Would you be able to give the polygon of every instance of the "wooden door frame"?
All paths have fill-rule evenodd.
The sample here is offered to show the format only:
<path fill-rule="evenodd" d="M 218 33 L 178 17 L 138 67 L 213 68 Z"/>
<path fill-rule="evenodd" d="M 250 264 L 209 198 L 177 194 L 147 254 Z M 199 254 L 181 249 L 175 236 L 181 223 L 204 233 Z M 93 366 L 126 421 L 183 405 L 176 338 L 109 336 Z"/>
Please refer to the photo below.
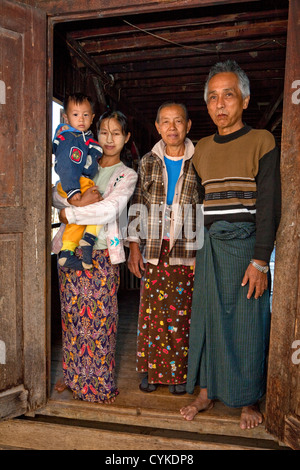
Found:
<path fill-rule="evenodd" d="M 10 98 L 4 103 L 7 107 L 8 119 L 14 126 L 12 135 L 6 136 L 4 149 L 8 169 L 12 169 L 15 178 L 11 182 L 11 199 L 0 208 L 0 234 L 14 249 L 7 271 L 7 299 L 14 298 L 14 303 L 5 305 L 2 298 L 2 307 L 7 309 L 7 321 L 11 326 L 15 325 L 16 338 L 9 338 L 10 330 L 4 331 L 6 335 L 5 341 L 15 341 L 16 354 L 11 348 L 7 363 L 3 365 L 4 375 L 3 389 L 0 395 L 0 415 L 2 419 L 7 419 L 35 409 L 46 404 L 46 318 L 45 265 L 46 261 L 45 240 L 47 228 L 45 175 L 46 171 L 46 132 L 43 114 L 46 100 L 46 15 L 44 11 L 8 0 L 1 0 L 1 29 L 4 37 L 18 39 L 17 47 L 19 55 L 11 69 L 7 66 L 7 70 L 13 70 L 16 74 L 8 77 Z M 3 48 L 8 59 L 12 59 L 13 53 L 8 45 Z M 21 369 L 15 377 L 14 372 L 16 368 Z M 15 163 L 9 166 L 10 159 Z M 20 99 L 14 101 L 17 95 Z"/>
<path fill-rule="evenodd" d="M 300 0 L 290 0 L 289 9 L 287 46 L 282 127 L 281 173 L 283 198 L 282 203 L 282 217 L 277 237 L 276 262 L 274 285 L 275 292 L 272 311 L 271 338 L 269 354 L 269 366 L 266 411 L 266 429 L 288 445 L 296 449 L 300 449 L 300 313 L 300 278 L 299 271 L 300 251 L 299 222 L 300 180 L 300 67 L 299 61 L 300 53 Z"/>
<path fill-rule="evenodd" d="M 277 238 L 275 278 L 272 319 L 270 356 L 267 395 L 267 406 L 266 429 L 281 441 L 285 442 L 286 417 L 289 413 L 290 399 L 286 398 L 285 392 L 292 376 L 299 373 L 294 370 L 292 375 L 290 368 L 281 385 L 280 383 L 282 370 L 290 359 L 290 344 L 287 344 L 287 338 L 291 338 L 293 328 L 300 319 L 297 313 L 299 270 L 297 263 L 297 247 L 299 248 L 295 225 L 290 226 L 289 221 L 299 209 L 297 198 L 300 186 L 299 173 L 294 179 L 294 183 L 290 184 L 291 176 L 295 171 L 293 167 L 293 160 L 295 165 L 295 155 L 291 153 L 288 142 L 289 138 L 297 136 L 289 131 L 292 127 L 291 115 L 288 110 L 290 102 L 290 85 L 285 84 L 283 125 L 282 166 L 282 175 L 286 180 L 283 185 L 283 215 Z M 81 2 L 81 6 L 77 8 L 73 0 L 73 11 L 68 3 L 69 12 L 65 11 L 62 3 L 58 1 L 58 8 L 52 3 L 48 18 L 48 64 L 49 64 L 47 89 L 49 118 L 51 115 L 53 63 L 52 57 L 53 29 L 56 23 L 82 19 L 92 19 L 96 17 L 94 1 L 89 6 L 85 1 Z M 101 11 L 102 16 L 117 16 L 131 12 L 137 6 L 129 5 L 122 1 L 118 1 L 118 7 L 111 1 L 109 6 L 105 5 Z M 149 1 L 146 6 L 141 6 L 141 12 L 157 11 L 164 10 L 167 2 L 169 10 L 173 6 L 171 1 L 160 3 Z M 287 50 L 289 59 L 296 65 L 296 57 L 293 53 L 291 41 L 288 40 Z M 292 284 L 286 285 L 286 274 L 290 267 L 293 274 Z M 288 295 L 293 285 L 293 301 L 291 307 Z M 213 1 L 200 2 L 202 6 L 221 2 Z M 181 8 L 186 2 L 178 1 L 175 8 Z M 189 6 L 199 6 L 199 2 L 191 1 Z M 278 357 L 282 361 L 283 367 L 278 366 Z M 285 80 L 289 82 L 290 78 L 287 70 Z M 290 4 L 295 5 L 298 0 L 290 0 Z M 52 135 L 49 125 L 48 127 L 48 136 Z M 298 388 L 300 381 L 298 378 Z"/>

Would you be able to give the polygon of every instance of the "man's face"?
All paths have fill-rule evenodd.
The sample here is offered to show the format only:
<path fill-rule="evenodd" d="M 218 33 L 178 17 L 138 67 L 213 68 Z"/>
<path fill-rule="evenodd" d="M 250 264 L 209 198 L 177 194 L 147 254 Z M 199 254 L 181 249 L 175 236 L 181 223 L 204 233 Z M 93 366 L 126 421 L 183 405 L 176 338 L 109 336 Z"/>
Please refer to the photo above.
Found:
<path fill-rule="evenodd" d="M 66 113 L 64 116 L 66 123 L 70 125 L 76 129 L 80 131 L 86 132 L 90 127 L 92 123 L 94 116 L 91 105 L 87 99 L 81 103 L 76 103 L 73 101 L 69 101 Z"/>
<path fill-rule="evenodd" d="M 211 118 L 218 128 L 219 135 L 225 135 L 236 131 L 243 127 L 242 116 L 243 110 L 247 108 L 251 96 L 249 96 L 243 99 L 239 86 L 238 78 L 233 72 L 223 72 L 217 74 L 211 78 L 208 84 L 207 105 L 208 112 Z"/>

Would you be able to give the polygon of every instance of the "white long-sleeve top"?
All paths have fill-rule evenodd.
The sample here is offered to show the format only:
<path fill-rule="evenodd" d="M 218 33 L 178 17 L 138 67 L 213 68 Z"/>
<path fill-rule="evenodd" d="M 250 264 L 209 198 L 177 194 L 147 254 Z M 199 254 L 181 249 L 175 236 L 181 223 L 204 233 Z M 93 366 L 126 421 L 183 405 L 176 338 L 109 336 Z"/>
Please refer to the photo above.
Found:
<path fill-rule="evenodd" d="M 69 204 L 66 198 L 61 197 L 53 187 L 53 206 L 59 209 L 65 208 L 66 216 L 70 224 L 73 223 L 79 225 L 105 225 L 107 245 L 112 264 L 118 264 L 125 261 L 124 243 L 124 239 L 127 235 L 127 205 L 134 191 L 137 180 L 137 173 L 123 164 L 117 166 L 109 181 L 103 196 L 103 200 L 99 202 L 82 207 L 76 207 Z M 62 245 L 61 237 L 65 227 L 63 223 L 60 229 L 54 238 L 52 244 L 52 251 L 57 254 L 60 250 Z M 97 185 L 97 176 L 93 179 Z"/>

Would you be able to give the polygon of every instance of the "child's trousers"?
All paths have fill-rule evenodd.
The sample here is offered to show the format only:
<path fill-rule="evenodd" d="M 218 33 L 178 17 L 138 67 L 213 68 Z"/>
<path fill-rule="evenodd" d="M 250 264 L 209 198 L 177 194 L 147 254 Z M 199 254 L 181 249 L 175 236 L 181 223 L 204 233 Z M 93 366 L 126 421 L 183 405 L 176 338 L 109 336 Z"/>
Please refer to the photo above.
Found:
<path fill-rule="evenodd" d="M 100 227 L 96 225 L 90 225 L 88 226 L 72 224 L 67 224 L 63 234 L 62 241 L 63 242 L 62 251 L 65 250 L 75 251 L 75 249 L 79 244 L 79 242 L 82 238 L 83 234 L 85 230 L 93 235 L 97 236 L 99 232 Z M 90 179 L 85 177 L 80 177 L 80 187 L 82 195 L 89 187 L 94 186 L 94 182 Z M 65 198 L 68 197 L 66 193 L 62 188 L 60 181 L 57 186 L 58 194 Z"/>

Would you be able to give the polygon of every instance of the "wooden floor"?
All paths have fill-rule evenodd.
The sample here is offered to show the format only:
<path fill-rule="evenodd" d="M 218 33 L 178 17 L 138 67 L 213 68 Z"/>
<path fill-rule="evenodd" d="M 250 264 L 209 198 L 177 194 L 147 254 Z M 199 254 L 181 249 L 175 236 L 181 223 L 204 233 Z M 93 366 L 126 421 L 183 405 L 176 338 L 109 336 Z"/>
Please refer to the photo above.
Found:
<path fill-rule="evenodd" d="M 167 386 L 159 386 L 155 392 L 146 394 L 139 390 L 141 375 L 135 371 L 136 343 L 136 335 L 139 295 L 138 290 L 119 292 L 119 321 L 117 342 L 116 373 L 117 382 L 120 393 L 113 405 L 94 404 L 72 399 L 72 391 L 66 390 L 60 394 L 53 388 L 56 382 L 62 375 L 62 360 L 60 314 L 59 309 L 54 307 L 52 317 L 52 350 L 51 383 L 50 395 L 47 405 L 32 415 L 0 424 L 0 448 L 9 448 L 18 441 L 21 448 L 48 449 L 63 449 L 148 450 L 224 450 L 256 449 L 285 450 L 265 430 L 263 425 L 253 430 L 242 431 L 239 427 L 239 410 L 228 408 L 218 401 L 212 410 L 198 414 L 192 422 L 185 421 L 181 416 L 179 411 L 181 407 L 191 402 L 193 395 L 175 396 L 169 393 Z"/>
<path fill-rule="evenodd" d="M 139 385 L 142 375 L 136 372 L 135 368 L 136 348 L 136 336 L 139 296 L 139 290 L 119 291 L 119 319 L 117 343 L 116 368 L 116 379 L 120 393 L 113 405 L 92 404 L 73 399 L 71 391 L 67 390 L 61 393 L 55 391 L 54 386 L 57 380 L 62 376 L 60 316 L 56 311 L 57 317 L 52 319 L 52 369 L 50 399 L 46 407 L 39 411 L 39 419 L 43 420 L 47 417 L 55 421 L 59 418 L 63 425 L 75 419 L 88 426 L 96 424 L 107 431 L 112 431 L 136 435 L 143 434 L 144 439 L 153 435 L 162 439 L 180 440 L 182 446 L 190 446 L 210 448 L 262 448 L 275 449 L 279 447 L 270 435 L 265 432 L 263 425 L 254 430 L 242 431 L 239 427 L 239 410 L 229 409 L 218 401 L 210 412 L 198 414 L 192 422 L 185 421 L 181 416 L 179 411 L 181 407 L 191 402 L 193 395 L 175 396 L 169 393 L 167 386 L 159 386 L 155 392 L 146 394 L 139 390 Z M 130 445 L 137 445 L 135 438 Z"/>

